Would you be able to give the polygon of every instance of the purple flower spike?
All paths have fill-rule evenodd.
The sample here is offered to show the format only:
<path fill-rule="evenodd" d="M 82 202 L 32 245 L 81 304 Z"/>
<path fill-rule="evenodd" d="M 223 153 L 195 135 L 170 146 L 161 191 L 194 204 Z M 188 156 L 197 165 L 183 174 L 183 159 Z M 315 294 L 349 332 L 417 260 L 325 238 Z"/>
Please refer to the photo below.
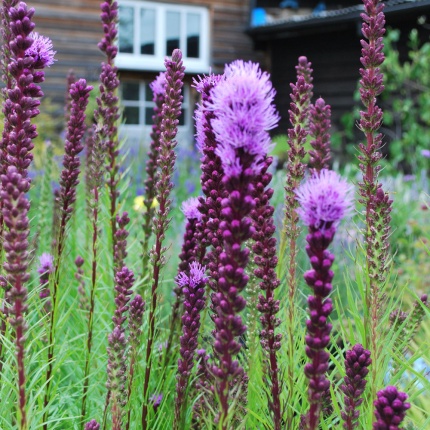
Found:
<path fill-rule="evenodd" d="M 194 356 L 198 343 L 198 334 L 200 326 L 200 313 L 204 307 L 206 300 L 204 296 L 207 279 L 205 272 L 205 267 L 196 262 L 190 263 L 189 276 L 184 272 L 180 273 L 176 279 L 178 286 L 182 288 L 184 299 L 184 314 L 182 318 L 183 330 L 183 334 L 180 339 L 180 351 L 181 357 L 178 361 L 178 380 L 176 388 L 177 392 L 175 407 L 175 424 L 178 429 L 183 428 L 183 407 L 186 391 L 189 381 L 190 374 L 194 364 Z"/>
<path fill-rule="evenodd" d="M 166 72 L 160 72 L 155 79 L 150 85 L 150 87 L 154 95 L 158 96 L 162 96 L 164 97 L 166 85 Z"/>
<path fill-rule="evenodd" d="M 97 421 L 93 419 L 85 425 L 85 430 L 100 430 L 100 425 Z"/>
<path fill-rule="evenodd" d="M 377 420 L 373 425 L 373 430 L 397 430 L 405 417 L 406 411 L 410 408 L 410 404 L 405 402 L 408 397 L 405 393 L 398 391 L 395 386 L 389 386 L 377 393 L 377 398 L 374 403 L 375 407 L 375 415 Z"/>
<path fill-rule="evenodd" d="M 253 236 L 254 230 L 249 216 L 255 205 L 253 197 L 254 181 L 264 167 L 264 162 L 271 145 L 268 130 L 276 126 L 278 118 L 273 102 L 275 93 L 269 80 L 269 74 L 260 72 L 259 65 L 237 61 L 225 68 L 225 79 L 221 79 L 210 93 L 212 100 L 207 102 L 207 110 L 215 112 L 211 123 L 217 144 L 215 152 L 221 160 L 224 173 L 222 184 L 226 192 L 226 197 L 221 200 L 220 227 L 221 251 L 218 256 L 217 281 L 214 285 L 216 289 L 212 296 L 212 308 L 214 312 L 215 332 L 214 350 L 218 357 L 218 363 L 212 367 L 212 371 L 217 379 L 216 390 L 220 405 L 219 428 L 226 429 L 229 425 L 229 392 L 237 381 L 245 377 L 243 370 L 234 358 L 240 350 L 241 346 L 237 338 L 245 332 L 246 328 L 238 314 L 244 309 L 246 302 L 241 293 L 248 283 L 248 277 L 245 272 L 249 257 L 249 249 L 243 247 L 244 243 Z"/>
<path fill-rule="evenodd" d="M 351 350 L 346 351 L 345 368 L 346 374 L 344 381 L 340 388 L 345 395 L 345 408 L 341 413 L 342 419 L 345 421 L 343 426 L 345 430 L 352 430 L 357 428 L 357 422 L 359 415 L 358 407 L 362 404 L 363 400 L 362 396 L 367 382 L 365 378 L 369 372 L 368 368 L 372 361 L 370 357 L 370 351 L 364 349 L 362 345 L 356 343 Z"/>
<path fill-rule="evenodd" d="M 326 105 L 324 99 L 318 98 L 315 103 L 316 104 L 310 106 L 309 115 L 310 117 L 309 128 L 312 139 L 310 143 L 313 149 L 309 151 L 310 159 L 310 166 L 317 171 L 329 167 L 328 163 L 330 159 L 330 129 L 331 123 L 330 119 L 331 113 L 331 109 L 330 105 Z"/>
<path fill-rule="evenodd" d="M 333 225 L 337 226 L 341 219 L 347 215 L 352 211 L 353 199 L 352 193 L 354 188 L 350 185 L 335 172 L 323 168 L 319 174 L 315 174 L 308 180 L 302 184 L 296 192 L 300 207 L 297 211 L 305 225 L 314 227 L 316 229 Z"/>
<path fill-rule="evenodd" d="M 306 344 L 306 354 L 311 362 L 305 365 L 305 373 L 310 382 L 308 392 L 310 408 L 304 419 L 307 430 L 316 430 L 319 424 L 320 414 L 323 407 L 323 400 L 330 387 L 330 383 L 325 375 L 328 369 L 328 363 L 329 355 L 326 349 L 329 344 L 332 325 L 327 321 L 333 309 L 331 298 L 327 298 L 332 290 L 332 281 L 334 274 L 331 268 L 335 257 L 327 249 L 334 237 L 337 225 L 342 217 L 349 211 L 352 204 L 351 187 L 334 172 L 323 169 L 319 174 L 317 173 L 297 190 L 297 198 L 300 204 L 298 212 L 309 229 L 309 233 L 306 238 L 307 243 L 306 250 L 313 268 L 304 274 L 305 281 L 313 290 L 314 295 L 308 297 L 308 302 L 310 319 L 306 323 L 308 333 L 305 338 Z"/>
<path fill-rule="evenodd" d="M 270 81 L 269 74 L 261 71 L 258 64 L 238 60 L 225 67 L 225 79 L 220 81 L 212 91 L 212 104 L 207 107 L 215 112 L 216 116 L 212 122 L 215 137 L 218 143 L 216 153 L 222 161 L 224 172 L 227 176 L 237 176 L 244 171 L 243 161 L 238 156 L 237 151 L 241 149 L 253 158 L 251 166 L 256 172 L 262 167 L 261 163 L 272 147 L 271 141 L 268 131 L 276 127 L 279 120 L 273 101 L 275 92 Z"/>
<path fill-rule="evenodd" d="M 47 253 L 44 253 L 39 257 L 39 261 L 40 265 L 37 270 L 40 275 L 42 275 L 46 273 L 52 273 L 54 269 L 53 262 L 54 262 L 54 258 L 51 254 Z"/>

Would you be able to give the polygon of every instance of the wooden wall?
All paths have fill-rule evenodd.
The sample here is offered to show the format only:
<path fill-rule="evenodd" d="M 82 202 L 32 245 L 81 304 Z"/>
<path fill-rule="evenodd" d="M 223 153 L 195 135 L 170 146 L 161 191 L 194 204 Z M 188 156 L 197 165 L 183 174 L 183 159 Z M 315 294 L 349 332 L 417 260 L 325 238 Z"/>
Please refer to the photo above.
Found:
<path fill-rule="evenodd" d="M 36 25 L 36 30 L 45 36 L 50 37 L 57 52 L 56 56 L 57 62 L 46 71 L 46 80 L 43 86 L 45 94 L 56 102 L 63 102 L 66 86 L 66 76 L 72 68 L 78 78 L 83 77 L 90 81 L 97 81 L 100 71 L 100 66 L 103 56 L 97 47 L 97 43 L 101 40 L 102 32 L 100 17 L 99 0 L 31 0 L 27 3 L 36 10 L 34 18 Z"/>
<path fill-rule="evenodd" d="M 84 77 L 90 81 L 97 81 L 103 56 L 96 46 L 102 36 L 102 31 L 100 19 L 100 0 L 30 0 L 28 4 L 36 9 L 35 20 L 37 31 L 51 38 L 57 53 L 56 57 L 58 61 L 46 72 L 46 81 L 43 86 L 46 95 L 61 103 L 64 97 L 66 76 L 69 70 L 73 69 L 78 77 Z M 166 3 L 183 3 L 209 7 L 211 22 L 211 65 L 214 72 L 222 72 L 224 64 L 239 58 L 247 60 L 262 59 L 262 55 L 253 52 L 253 43 L 250 37 L 244 33 L 249 21 L 249 0 L 191 0 L 183 1 L 171 0 Z"/>

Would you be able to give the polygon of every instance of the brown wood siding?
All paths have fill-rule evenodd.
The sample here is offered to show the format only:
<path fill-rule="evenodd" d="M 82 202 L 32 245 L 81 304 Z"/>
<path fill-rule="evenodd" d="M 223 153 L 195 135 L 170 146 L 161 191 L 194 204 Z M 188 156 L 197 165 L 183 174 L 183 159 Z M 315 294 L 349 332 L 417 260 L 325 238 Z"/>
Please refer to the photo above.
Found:
<path fill-rule="evenodd" d="M 69 70 L 73 69 L 78 77 L 84 77 L 90 81 L 97 81 L 103 56 L 97 48 L 97 44 L 102 38 L 102 28 L 100 20 L 100 0 L 33 0 L 28 4 L 36 10 L 34 20 L 36 24 L 36 30 L 52 39 L 57 55 L 57 61 L 50 69 L 46 70 L 46 80 L 43 86 L 45 94 L 57 102 L 62 103 L 64 97 L 66 77 Z M 165 3 L 194 5 L 209 7 L 211 23 L 210 50 L 211 67 L 214 72 L 221 72 L 226 64 L 238 58 L 257 61 L 262 59 L 262 55 L 254 52 L 252 39 L 244 33 L 249 21 L 249 0 L 194 0 L 180 1 L 172 0 Z"/>

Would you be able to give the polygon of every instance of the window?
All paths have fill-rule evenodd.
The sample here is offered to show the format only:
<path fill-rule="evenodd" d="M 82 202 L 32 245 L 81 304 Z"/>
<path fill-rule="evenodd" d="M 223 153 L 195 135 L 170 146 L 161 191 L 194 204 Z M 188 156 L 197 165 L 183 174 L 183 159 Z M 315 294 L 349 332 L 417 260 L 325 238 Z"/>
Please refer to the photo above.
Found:
<path fill-rule="evenodd" d="M 127 126 L 152 126 L 152 118 L 154 105 L 153 98 L 153 94 L 148 82 L 140 81 L 123 81 L 121 84 L 121 95 L 123 110 L 123 114 L 124 124 Z M 189 126 L 189 117 L 190 103 L 189 86 L 184 85 L 182 94 L 183 96 L 182 113 L 179 119 L 179 126 L 185 127 Z"/>
<path fill-rule="evenodd" d="M 119 28 L 118 37 L 119 51 L 116 64 L 119 68 L 138 70 L 163 70 L 165 57 L 170 55 L 174 49 L 180 48 L 183 54 L 186 70 L 193 73 L 204 73 L 209 71 L 209 14 L 207 8 L 194 6 L 127 0 L 120 2 L 119 11 Z"/>

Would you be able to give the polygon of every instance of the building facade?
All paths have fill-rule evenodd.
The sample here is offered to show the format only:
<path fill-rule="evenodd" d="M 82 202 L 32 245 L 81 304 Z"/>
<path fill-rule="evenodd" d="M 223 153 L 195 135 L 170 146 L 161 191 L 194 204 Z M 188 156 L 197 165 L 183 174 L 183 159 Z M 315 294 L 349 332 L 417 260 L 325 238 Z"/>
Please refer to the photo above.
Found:
<path fill-rule="evenodd" d="M 164 58 L 176 48 L 182 49 L 186 71 L 184 90 L 183 114 L 180 119 L 179 139 L 191 142 L 194 134 L 193 112 L 197 97 L 192 85 L 193 78 L 210 71 L 221 72 L 225 64 L 238 58 L 256 60 L 252 39 L 246 33 L 250 17 L 250 5 L 248 0 L 191 0 L 184 2 L 174 0 L 164 1 L 119 0 L 118 54 L 116 62 L 120 72 L 121 86 L 120 92 L 123 108 L 123 123 L 120 134 L 127 136 L 129 144 L 147 143 L 152 121 L 152 95 L 149 85 L 158 73 L 164 70 Z M 30 5 L 36 8 L 35 20 L 38 32 L 51 38 L 57 53 L 57 61 L 47 72 L 44 87 L 45 94 L 55 102 L 62 103 L 65 95 L 67 73 L 72 69 L 78 77 L 83 77 L 92 82 L 97 82 L 103 57 L 97 47 L 102 35 L 99 0 L 33 0 Z"/>

